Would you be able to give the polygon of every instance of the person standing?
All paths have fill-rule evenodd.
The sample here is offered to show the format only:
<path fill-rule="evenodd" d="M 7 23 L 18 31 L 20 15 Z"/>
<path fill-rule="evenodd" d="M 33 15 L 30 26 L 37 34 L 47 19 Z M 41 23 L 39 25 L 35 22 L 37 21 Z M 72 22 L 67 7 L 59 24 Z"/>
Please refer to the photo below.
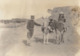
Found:
<path fill-rule="evenodd" d="M 53 20 L 54 19 L 50 19 L 48 26 L 49 28 L 49 33 L 52 33 L 54 29 L 53 23 L 54 25 Z"/>
<path fill-rule="evenodd" d="M 30 20 L 28 21 L 27 26 L 28 31 L 27 34 L 28 41 L 27 39 L 27 44 L 30 45 L 31 39 L 33 35 L 34 31 L 34 27 L 35 25 L 38 26 L 42 26 L 34 21 L 35 17 L 32 15 Z"/>
<path fill-rule="evenodd" d="M 59 42 L 64 42 L 64 37 L 63 39 L 64 33 L 66 30 L 66 24 L 65 26 L 66 20 L 64 16 L 64 13 L 62 12 L 60 12 L 58 20 L 58 27 L 57 25 L 58 31 L 58 36 L 59 34 L 58 38 L 59 36 Z"/>

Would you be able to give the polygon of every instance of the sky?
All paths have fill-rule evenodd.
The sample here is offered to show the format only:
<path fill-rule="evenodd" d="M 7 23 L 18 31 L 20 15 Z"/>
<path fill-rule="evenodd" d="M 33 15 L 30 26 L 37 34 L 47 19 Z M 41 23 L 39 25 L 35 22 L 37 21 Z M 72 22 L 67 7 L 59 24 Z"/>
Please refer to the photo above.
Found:
<path fill-rule="evenodd" d="M 25 18 L 30 19 L 31 14 L 32 15 L 35 15 L 36 20 L 38 18 L 39 18 L 43 16 L 44 17 L 48 17 L 50 14 L 46 11 L 49 9 L 53 9 L 54 7 L 67 6 L 74 6 L 79 5 L 79 0 L 0 0 L 0 19 L 6 19 L 19 18 Z"/>

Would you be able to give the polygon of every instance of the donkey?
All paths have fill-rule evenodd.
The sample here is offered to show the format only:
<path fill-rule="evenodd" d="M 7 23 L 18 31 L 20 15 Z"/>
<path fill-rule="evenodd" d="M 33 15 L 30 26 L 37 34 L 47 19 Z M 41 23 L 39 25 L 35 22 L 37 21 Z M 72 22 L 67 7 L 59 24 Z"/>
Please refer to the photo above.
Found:
<path fill-rule="evenodd" d="M 52 33 L 53 33 L 53 26 L 51 25 L 53 25 L 53 21 L 51 20 L 50 20 L 52 24 L 50 24 L 49 26 L 48 22 L 44 22 L 42 28 L 43 36 L 44 44 L 48 44 L 49 43 L 48 39 L 49 41 L 49 34 Z M 50 23 L 50 22 L 49 21 L 49 23 Z"/>
<path fill-rule="evenodd" d="M 56 34 L 56 41 L 59 45 L 61 43 L 59 42 L 64 42 L 64 40 L 63 36 L 67 29 L 64 25 L 65 24 L 61 21 L 53 21 L 55 22 L 54 25 L 55 30 Z"/>

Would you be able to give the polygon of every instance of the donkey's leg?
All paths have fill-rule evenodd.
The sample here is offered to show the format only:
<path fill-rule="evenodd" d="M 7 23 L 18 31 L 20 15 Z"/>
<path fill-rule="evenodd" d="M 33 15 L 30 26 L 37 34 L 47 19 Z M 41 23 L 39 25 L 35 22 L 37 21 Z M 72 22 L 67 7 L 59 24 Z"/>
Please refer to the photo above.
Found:
<path fill-rule="evenodd" d="M 55 44 L 56 42 L 56 37 L 57 39 L 56 35 L 56 31 L 54 29 L 52 34 L 54 41 Z"/>
<path fill-rule="evenodd" d="M 59 43 L 61 43 L 61 41 L 62 35 L 60 30 L 59 37 Z"/>
<path fill-rule="evenodd" d="M 58 32 L 57 37 L 57 44 L 60 44 L 60 42 L 61 35 L 60 31 L 57 30 L 57 34 Z"/>
<path fill-rule="evenodd" d="M 57 30 L 55 30 L 55 43 L 57 43 Z"/>
<path fill-rule="evenodd" d="M 47 40 L 47 45 L 49 42 L 49 32 L 46 36 Z"/>
<path fill-rule="evenodd" d="M 64 32 L 62 32 L 61 35 L 61 42 L 64 42 L 64 40 L 63 36 Z"/>
<path fill-rule="evenodd" d="M 46 37 L 44 32 L 44 37 L 43 36 L 44 45 L 46 43 L 46 39 L 45 38 Z"/>
<path fill-rule="evenodd" d="M 58 42 L 58 31 L 56 29 L 56 45 Z"/>
<path fill-rule="evenodd" d="M 46 42 L 48 45 L 48 34 L 46 37 Z"/>
<path fill-rule="evenodd" d="M 46 38 L 45 40 L 46 36 L 46 29 L 44 29 L 43 36 L 43 44 L 47 43 L 46 42 Z"/>

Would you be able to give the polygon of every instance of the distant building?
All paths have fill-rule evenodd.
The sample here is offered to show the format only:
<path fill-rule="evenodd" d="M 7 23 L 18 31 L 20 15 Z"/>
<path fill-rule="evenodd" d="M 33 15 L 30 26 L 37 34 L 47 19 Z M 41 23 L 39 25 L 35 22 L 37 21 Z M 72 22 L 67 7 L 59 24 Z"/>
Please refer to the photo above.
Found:
<path fill-rule="evenodd" d="M 15 19 L 7 20 L 0 20 L 0 23 L 8 24 L 11 23 L 20 23 L 28 21 L 26 20 L 28 19 L 24 19 L 14 18 Z"/>
<path fill-rule="evenodd" d="M 3 23 L 7 24 L 12 22 L 12 20 L 0 20 L 1 23 Z"/>
<path fill-rule="evenodd" d="M 12 22 L 16 23 L 20 23 L 25 22 L 28 20 L 26 19 L 15 18 L 11 20 L 13 21 Z"/>

